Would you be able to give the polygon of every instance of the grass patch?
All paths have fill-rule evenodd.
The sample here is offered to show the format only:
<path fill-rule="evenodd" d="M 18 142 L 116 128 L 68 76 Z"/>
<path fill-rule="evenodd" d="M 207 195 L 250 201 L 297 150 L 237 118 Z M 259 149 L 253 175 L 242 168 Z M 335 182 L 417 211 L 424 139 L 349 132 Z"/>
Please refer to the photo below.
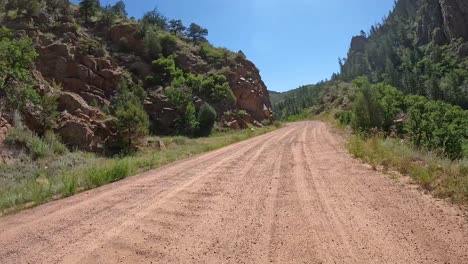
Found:
<path fill-rule="evenodd" d="M 423 188 L 434 193 L 437 197 L 450 199 L 456 203 L 468 203 L 468 159 L 458 160 L 453 161 L 434 152 L 416 148 L 409 143 L 401 139 L 376 137 L 366 138 L 358 135 L 354 135 L 348 141 L 347 148 L 352 155 L 368 163 L 375 169 L 382 168 L 385 172 L 391 169 L 410 176 L 417 183 Z"/>
<path fill-rule="evenodd" d="M 238 131 L 214 131 L 212 135 L 206 138 L 167 137 L 161 138 L 168 150 L 161 150 L 153 148 L 143 149 L 133 156 L 113 158 L 106 158 L 79 152 L 66 153 L 61 156 L 50 157 L 33 161 L 29 160 L 10 166 L 0 166 L 0 215 L 5 213 L 40 204 L 51 200 L 73 195 L 77 193 L 111 183 L 142 172 L 157 168 L 175 161 L 216 149 L 256 136 L 267 133 L 282 125 L 277 125 L 250 130 Z M 50 141 L 47 145 L 47 149 L 51 149 Z"/>

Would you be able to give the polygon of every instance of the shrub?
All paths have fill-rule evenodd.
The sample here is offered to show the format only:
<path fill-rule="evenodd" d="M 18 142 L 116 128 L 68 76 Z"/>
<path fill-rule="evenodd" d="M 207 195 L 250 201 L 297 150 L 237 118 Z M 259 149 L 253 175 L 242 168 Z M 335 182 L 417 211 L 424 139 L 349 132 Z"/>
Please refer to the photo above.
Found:
<path fill-rule="evenodd" d="M 177 49 L 177 37 L 173 36 L 175 35 L 167 34 L 162 34 L 160 38 L 161 50 L 163 56 L 167 57 L 176 53 Z"/>
<path fill-rule="evenodd" d="M 24 149 L 30 154 L 33 159 L 39 159 L 55 155 L 60 155 L 64 154 L 68 151 L 67 149 L 52 132 L 46 132 L 45 138 L 41 138 L 39 137 L 31 131 L 25 128 L 21 129 L 17 128 L 12 128 L 9 132 L 5 140 L 5 143 L 11 146 Z"/>
<path fill-rule="evenodd" d="M 184 84 L 180 85 L 174 85 L 165 90 L 165 93 L 169 100 L 171 104 L 175 109 L 178 115 L 175 121 L 176 133 L 186 135 L 193 135 L 198 129 L 198 122 L 196 114 L 196 110 L 194 104 L 192 100 L 192 93 L 191 89 Z"/>
<path fill-rule="evenodd" d="M 382 107 L 379 101 L 380 96 L 379 91 L 372 86 L 366 78 L 359 78 L 354 81 L 354 84 L 358 89 L 353 105 L 353 114 L 352 125 L 354 129 L 367 133 L 373 128 L 381 128 L 384 120 Z"/>
<path fill-rule="evenodd" d="M 113 99 L 113 113 L 117 120 L 117 128 L 118 138 L 117 147 L 122 151 L 127 154 L 133 151 L 134 148 L 138 141 L 148 134 L 149 121 L 148 116 L 143 107 L 142 103 L 146 96 L 145 92 L 140 85 L 136 85 L 131 82 L 126 80 L 122 80 L 118 87 L 117 94 Z"/>
<path fill-rule="evenodd" d="M 172 83 L 175 78 L 182 76 L 182 71 L 176 67 L 175 60 L 175 56 L 171 54 L 171 56 L 153 61 L 152 65 L 153 71 L 156 75 L 152 78 L 152 82 L 158 85 L 166 86 Z"/>
<path fill-rule="evenodd" d="M 145 34 L 144 40 L 145 52 L 147 56 L 151 59 L 155 59 L 159 57 L 162 51 L 162 49 L 158 30 L 154 28 L 148 28 Z"/>
<path fill-rule="evenodd" d="M 225 76 L 220 74 L 212 74 L 209 76 L 204 78 L 201 85 L 201 89 L 200 93 L 211 102 L 217 105 L 235 105 L 236 101 L 236 97 L 233 93 Z"/>
<path fill-rule="evenodd" d="M 199 128 L 199 135 L 202 136 L 208 136 L 211 132 L 215 123 L 217 114 L 216 115 L 216 111 L 208 104 L 206 103 L 201 106 L 198 116 Z"/>
<path fill-rule="evenodd" d="M 439 149 L 452 159 L 462 158 L 464 154 L 464 146 L 468 137 L 468 111 L 464 110 L 457 106 L 453 106 L 439 101 L 431 101 L 419 96 L 408 96 L 406 102 L 408 109 L 407 122 L 405 127 L 411 139 L 416 146 L 432 149 Z"/>
<path fill-rule="evenodd" d="M 204 60 L 205 59 L 208 62 L 212 64 L 218 65 L 223 63 L 224 62 L 228 52 L 226 49 L 216 48 L 211 45 L 212 44 L 206 43 L 202 43 L 200 46 L 200 54 Z"/>
<path fill-rule="evenodd" d="M 353 120 L 353 112 L 351 111 L 340 111 L 335 114 L 335 118 L 341 123 L 339 124 L 346 125 L 350 125 L 352 120 Z"/>
<path fill-rule="evenodd" d="M 4 27 L 0 27 L 0 92 L 4 94 L 3 98 L 0 99 L 5 103 L 7 109 L 12 110 L 18 110 L 22 111 L 28 103 L 37 103 L 39 99 L 39 95 L 32 86 L 31 68 L 34 60 L 38 55 L 30 38 L 24 37 L 17 39 L 13 36 L 12 32 Z"/>

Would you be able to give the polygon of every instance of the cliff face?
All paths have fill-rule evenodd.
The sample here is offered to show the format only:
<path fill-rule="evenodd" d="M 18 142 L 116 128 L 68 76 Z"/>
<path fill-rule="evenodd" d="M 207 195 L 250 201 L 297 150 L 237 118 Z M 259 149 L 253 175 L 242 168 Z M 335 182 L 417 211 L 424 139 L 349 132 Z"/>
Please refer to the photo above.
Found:
<path fill-rule="evenodd" d="M 430 99 L 444 101 L 468 109 L 468 93 L 466 93 L 468 56 L 468 1 L 464 0 L 397 0 L 394 8 L 381 24 L 372 26 L 369 34 L 353 37 L 347 58 L 342 65 L 340 74 L 333 77 L 346 81 L 351 81 L 359 76 L 365 76 L 373 82 L 385 82 L 397 88 L 405 93 L 424 96 Z"/>
<path fill-rule="evenodd" d="M 419 3 L 419 7 L 416 20 L 417 26 L 417 30 L 418 44 L 423 45 L 427 44 L 432 40 L 439 44 L 443 44 L 449 42 L 454 39 L 462 38 L 464 41 L 468 41 L 468 1 L 462 0 L 421 0 Z"/>
<path fill-rule="evenodd" d="M 235 67 L 230 74 L 226 74 L 231 87 L 237 99 L 237 104 L 239 108 L 245 110 L 257 121 L 267 120 L 271 121 L 273 120 L 272 111 L 272 106 L 269 98 L 269 94 L 266 86 L 262 80 L 259 71 L 251 61 L 243 60 L 240 65 Z"/>
<path fill-rule="evenodd" d="M 158 127 L 157 131 L 167 134 L 174 133 L 174 122 L 178 117 L 164 94 L 164 87 L 153 87 L 146 82 L 147 77 L 158 75 L 151 67 L 151 60 L 146 57 L 145 45 L 139 25 L 134 23 L 118 24 L 102 31 L 98 26 L 92 29 L 79 28 L 73 15 L 61 17 L 61 21 L 55 21 L 54 17 L 45 13 L 40 16 L 44 20 L 18 21 L 6 24 L 15 34 L 27 36 L 31 38 L 39 55 L 35 63 L 33 75 L 39 89 L 54 87 L 54 83 L 61 85 L 61 92 L 58 99 L 60 116 L 56 131 L 65 143 L 71 147 L 94 152 L 103 152 L 106 144 L 115 138 L 115 119 L 103 110 L 111 107 L 111 100 L 122 77 L 129 76 L 136 82 L 142 82 L 149 93 L 144 106 L 150 118 Z M 230 69 L 224 73 L 237 100 L 237 106 L 221 109 L 218 114 L 219 121 L 233 121 L 232 113 L 245 110 L 249 116 L 245 119 L 249 123 L 258 125 L 265 120 L 273 121 L 267 88 L 261 79 L 259 72 L 253 63 L 245 59 L 233 64 L 227 60 L 220 65 L 213 66 L 201 56 L 199 47 L 179 39 L 171 49 L 175 52 L 178 67 L 185 71 L 204 75 L 213 72 L 221 72 L 221 69 Z M 35 109 L 31 109 L 25 116 L 25 122 L 28 127 L 39 134 L 43 133 Z M 0 140 L 4 135 L 9 125 L 1 120 Z M 203 103 L 195 93 L 194 102 L 198 107 Z M 229 112 L 229 119 L 223 116 L 223 112 Z"/>

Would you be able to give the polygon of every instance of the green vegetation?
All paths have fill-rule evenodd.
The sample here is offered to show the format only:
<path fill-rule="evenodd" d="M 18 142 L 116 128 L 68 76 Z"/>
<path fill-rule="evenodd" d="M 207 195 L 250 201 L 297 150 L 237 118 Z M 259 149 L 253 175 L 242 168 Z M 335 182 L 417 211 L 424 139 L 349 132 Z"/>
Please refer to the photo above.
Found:
<path fill-rule="evenodd" d="M 211 132 L 215 123 L 216 119 L 216 112 L 209 104 L 205 103 L 206 104 L 203 104 L 199 112 L 198 116 L 199 130 L 198 134 L 202 136 L 208 136 Z"/>
<path fill-rule="evenodd" d="M 354 39 L 355 47 L 349 50 L 347 59 L 340 59 L 341 72 L 332 78 L 349 81 L 361 76 L 367 76 L 372 83 L 386 82 L 406 94 L 412 94 L 424 96 L 432 100 L 440 100 L 468 109 L 468 58 L 458 54 L 464 40 L 445 40 L 441 28 L 434 28 L 430 40 L 421 35 L 419 27 L 428 26 L 420 23 L 425 23 L 423 16 L 427 15 L 431 16 L 425 8 L 435 9 L 437 7 L 422 7 L 420 11 L 408 1 L 400 0 L 395 2 L 395 8 L 383 22 L 371 27 L 367 38 L 365 31 Z"/>
<path fill-rule="evenodd" d="M 187 30 L 187 37 L 194 43 L 199 43 L 207 41 L 206 38 L 206 37 L 208 34 L 208 30 L 192 22 Z"/>
<path fill-rule="evenodd" d="M 453 159 L 459 159 L 467 156 L 468 130 L 468 111 L 440 101 L 432 101 L 420 96 L 409 95 L 405 96 L 394 87 L 384 84 L 370 84 L 366 78 L 357 78 L 354 83 L 356 87 L 352 112 L 340 112 L 335 116 L 345 125 L 351 124 L 355 131 L 368 135 L 381 132 L 385 135 L 389 135 L 407 138 L 417 147 L 422 147 L 436 151 L 443 155 Z M 406 120 L 398 120 L 398 116 L 404 116 Z"/>
<path fill-rule="evenodd" d="M 169 21 L 169 31 L 175 35 L 181 34 L 182 33 L 187 29 L 183 24 L 181 20 L 177 20 L 173 19 Z"/>
<path fill-rule="evenodd" d="M 95 15 L 100 7 L 100 3 L 99 0 L 81 0 L 79 4 L 80 8 L 80 12 L 84 18 L 85 23 L 87 24 L 90 22 L 90 18 Z"/>
<path fill-rule="evenodd" d="M 122 158 L 106 158 L 78 152 L 46 158 L 39 159 L 35 162 L 20 162 L 12 166 L 0 166 L 0 212 L 6 212 L 26 206 L 36 205 L 93 188 L 131 176 L 135 174 L 157 168 L 177 160 L 183 159 L 193 155 L 212 150 L 259 135 L 266 133 L 274 129 L 274 127 L 267 127 L 254 130 L 215 132 L 211 137 L 195 139 L 177 136 L 161 138 L 168 150 L 160 150 L 153 148 L 147 148 L 133 155 Z"/>
<path fill-rule="evenodd" d="M 12 32 L 2 26 L 0 29 L 0 92 L 4 95 L 1 99 L 2 103 L 2 108 L 5 107 L 10 110 L 17 110 L 22 111 L 28 103 L 37 103 L 39 100 L 39 96 L 32 86 L 31 68 L 34 60 L 37 56 L 37 54 L 30 39 L 26 37 L 23 37 L 19 39 L 14 38 Z"/>
<path fill-rule="evenodd" d="M 61 143 L 59 139 L 54 133 L 50 131 L 46 132 L 44 137 L 41 138 L 28 129 L 20 126 L 18 126 L 10 130 L 7 137 L 4 143 L 14 148 L 18 148 L 25 151 L 33 160 L 35 160 L 53 156 L 56 155 L 62 155 L 68 152 L 68 149 Z"/>
<path fill-rule="evenodd" d="M 307 115 L 308 109 L 318 105 L 320 97 L 319 96 L 325 87 L 324 83 L 320 83 L 316 85 L 311 85 L 303 86 L 285 93 L 277 93 L 273 95 L 275 97 L 272 99 L 273 109 L 274 115 L 277 120 L 286 120 L 290 121 L 298 119 L 298 116 L 302 116 Z"/>
<path fill-rule="evenodd" d="M 453 202 L 462 203 L 468 202 L 468 159 L 463 159 L 454 161 L 439 155 L 433 152 L 418 148 L 407 141 L 388 137 L 374 136 L 370 138 L 364 138 L 358 135 L 354 135 L 349 141 L 347 148 L 354 156 L 368 162 L 375 169 L 382 168 L 385 172 L 392 173 L 392 169 L 403 174 L 409 175 L 426 190 L 431 191 L 437 196 L 443 198 L 450 198 Z"/>
<path fill-rule="evenodd" d="M 113 100 L 113 107 L 112 112 L 117 120 L 117 133 L 118 139 L 115 147 L 123 152 L 123 154 L 128 154 L 134 151 L 135 148 L 138 143 L 145 138 L 148 133 L 149 123 L 148 116 L 143 107 L 143 101 L 146 97 L 146 93 L 142 87 L 138 85 L 135 85 L 129 81 L 123 80 L 118 87 L 116 95 Z"/>

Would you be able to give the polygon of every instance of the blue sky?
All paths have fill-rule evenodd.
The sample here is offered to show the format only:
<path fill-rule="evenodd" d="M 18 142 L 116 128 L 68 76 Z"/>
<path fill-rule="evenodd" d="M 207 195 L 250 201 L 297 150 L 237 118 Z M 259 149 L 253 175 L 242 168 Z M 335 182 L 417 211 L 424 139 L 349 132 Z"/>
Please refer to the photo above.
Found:
<path fill-rule="evenodd" d="M 141 17 L 144 12 L 156 8 L 167 17 L 180 19 L 187 25 L 193 22 L 201 25 L 209 30 L 208 40 L 216 46 L 226 47 L 234 51 L 242 50 L 259 68 L 263 79 L 270 90 L 279 91 L 284 91 L 296 88 L 301 85 L 314 83 L 330 77 L 332 73 L 338 71 L 338 57 L 345 57 L 349 47 L 351 36 L 359 34 L 361 29 L 368 31 L 369 27 L 379 21 L 392 9 L 394 0 L 155 0 L 125 0 L 129 16 Z M 115 3 L 115 0 L 101 0 L 102 5 Z"/>

